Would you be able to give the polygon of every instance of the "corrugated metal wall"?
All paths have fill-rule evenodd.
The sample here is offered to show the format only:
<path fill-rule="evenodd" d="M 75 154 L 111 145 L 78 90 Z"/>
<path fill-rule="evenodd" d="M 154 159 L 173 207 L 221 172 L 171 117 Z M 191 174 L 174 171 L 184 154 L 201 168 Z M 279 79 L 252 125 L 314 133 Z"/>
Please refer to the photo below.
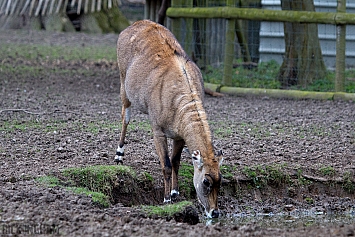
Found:
<path fill-rule="evenodd" d="M 260 57 L 259 61 L 264 62 L 274 60 L 281 64 L 283 60 L 283 56 L 285 52 L 284 31 L 283 22 L 268 22 L 264 21 L 261 22 L 260 35 L 260 44 L 259 49 Z M 318 33 L 324 61 L 326 65 L 329 69 L 335 69 L 336 41 L 336 26 L 327 24 L 318 24 Z M 355 67 L 355 25 L 348 25 L 346 29 L 346 67 L 348 68 Z M 336 12 L 337 0 L 315 0 L 314 3 L 317 12 Z M 262 8 L 276 10 L 281 10 L 281 0 L 262 0 Z M 354 0 L 347 0 L 346 7 L 348 13 L 355 13 L 355 4 Z"/>

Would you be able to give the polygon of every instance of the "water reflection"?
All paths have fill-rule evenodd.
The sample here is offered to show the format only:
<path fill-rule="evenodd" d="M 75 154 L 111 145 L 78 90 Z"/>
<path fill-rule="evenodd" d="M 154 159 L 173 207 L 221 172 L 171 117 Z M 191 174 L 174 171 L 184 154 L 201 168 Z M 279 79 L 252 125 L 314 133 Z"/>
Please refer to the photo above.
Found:
<path fill-rule="evenodd" d="M 355 224 L 355 212 L 350 212 L 334 214 L 329 214 L 322 212 L 313 212 L 306 210 L 303 211 L 287 212 L 275 214 L 271 213 L 257 213 L 254 215 L 242 213 L 234 214 L 229 214 L 224 217 L 216 219 L 207 219 L 203 221 L 208 225 L 218 224 L 225 226 L 234 226 L 249 225 L 251 224 L 266 228 L 292 228 L 312 226 L 327 226 L 343 224 Z"/>

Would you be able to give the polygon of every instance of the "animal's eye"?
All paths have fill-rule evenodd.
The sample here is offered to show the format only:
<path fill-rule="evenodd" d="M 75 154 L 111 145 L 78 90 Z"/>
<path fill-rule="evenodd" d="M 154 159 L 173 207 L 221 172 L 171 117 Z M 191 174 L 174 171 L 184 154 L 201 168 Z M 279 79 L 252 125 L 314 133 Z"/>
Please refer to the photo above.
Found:
<path fill-rule="evenodd" d="M 204 179 L 203 182 L 204 185 L 208 187 L 210 186 L 210 182 L 206 179 Z"/>
<path fill-rule="evenodd" d="M 206 197 L 211 191 L 211 185 L 209 180 L 208 179 L 204 179 L 203 182 L 204 186 L 203 184 L 203 193 Z"/>

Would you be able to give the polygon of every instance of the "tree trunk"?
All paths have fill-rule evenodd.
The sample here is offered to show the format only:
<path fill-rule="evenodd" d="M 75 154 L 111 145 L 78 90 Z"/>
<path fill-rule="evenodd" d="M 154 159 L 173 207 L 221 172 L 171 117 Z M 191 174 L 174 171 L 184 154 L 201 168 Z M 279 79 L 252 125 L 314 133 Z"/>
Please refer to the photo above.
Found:
<path fill-rule="evenodd" d="M 323 59 L 318 37 L 318 31 L 317 24 L 308 24 L 292 23 L 284 22 L 285 42 L 285 56 L 279 72 L 278 78 L 284 88 L 294 85 L 297 85 L 303 87 L 307 86 L 315 80 L 325 76 L 326 68 Z M 311 11 L 315 11 L 313 0 L 302 0 L 298 1 L 286 0 L 281 0 L 282 10 Z"/>

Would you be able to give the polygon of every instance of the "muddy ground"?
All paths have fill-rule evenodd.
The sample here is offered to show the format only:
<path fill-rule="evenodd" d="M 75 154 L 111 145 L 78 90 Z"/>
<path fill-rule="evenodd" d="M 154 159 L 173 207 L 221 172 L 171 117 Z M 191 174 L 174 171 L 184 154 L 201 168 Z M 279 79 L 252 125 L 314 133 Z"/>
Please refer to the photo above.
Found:
<path fill-rule="evenodd" d="M 227 224 L 218 220 L 207 226 L 201 215 L 199 224 L 191 225 L 157 217 L 149 217 L 136 208 L 114 203 L 106 209 L 94 204 L 89 196 L 75 194 L 62 187 L 48 187 L 36 181 L 36 177 L 57 174 L 65 168 L 105 164 L 114 165 L 113 159 L 120 132 L 120 118 L 119 79 L 115 63 L 79 61 L 71 62 L 63 61 L 27 60 L 19 58 L 5 58 L 0 55 L 0 63 L 15 70 L 0 70 L 0 236 L 11 233 L 10 227 L 23 229 L 24 236 L 26 224 L 30 228 L 42 226 L 42 230 L 36 233 L 49 234 L 47 227 L 64 236 L 353 236 L 355 228 L 354 218 L 355 124 L 355 102 L 275 99 L 264 97 L 247 97 L 227 96 L 220 98 L 206 96 L 205 104 L 216 148 L 223 150 L 225 166 L 231 167 L 222 187 L 219 203 L 224 218 L 243 215 L 250 216 L 269 213 L 280 214 L 305 210 L 323 215 L 346 213 L 350 215 L 349 221 L 324 224 L 304 224 L 289 227 L 275 219 L 273 224 L 266 226 L 256 219 L 241 223 Z M 155 188 L 162 191 L 162 176 L 158 159 L 154 149 L 151 133 L 145 127 L 147 116 L 133 109 L 133 126 L 127 137 L 125 164 L 134 168 L 137 172 L 145 171 L 153 175 Z M 0 35 L 0 48 L 7 44 L 75 45 L 79 47 L 111 45 L 114 51 L 117 35 L 94 35 L 15 31 L 2 31 Z M 247 169 L 258 172 L 258 167 L 277 167 L 292 180 L 292 185 L 282 180 L 259 183 Z M 37 69 L 36 73 L 21 73 L 15 69 L 27 65 Z M 191 163 L 188 154 L 183 154 L 183 162 Z M 197 210 L 201 212 L 201 207 L 194 201 Z"/>

